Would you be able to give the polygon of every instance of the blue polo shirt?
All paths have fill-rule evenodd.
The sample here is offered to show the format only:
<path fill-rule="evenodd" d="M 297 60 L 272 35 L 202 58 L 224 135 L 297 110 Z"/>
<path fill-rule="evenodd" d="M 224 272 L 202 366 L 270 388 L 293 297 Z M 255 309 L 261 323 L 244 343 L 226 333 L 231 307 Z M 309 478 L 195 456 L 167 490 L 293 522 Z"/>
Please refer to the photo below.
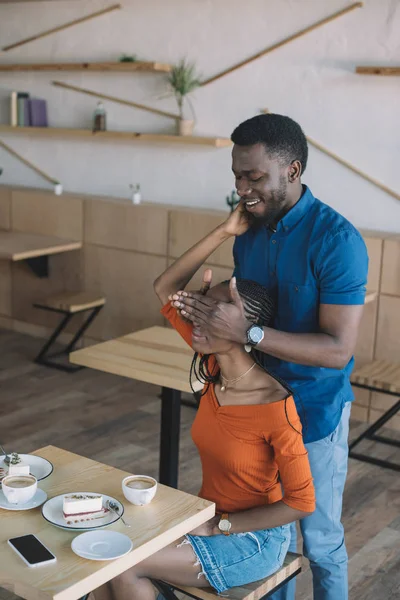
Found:
<path fill-rule="evenodd" d="M 278 330 L 295 333 L 315 333 L 319 331 L 318 317 L 320 304 L 355 305 L 364 305 L 368 267 L 368 257 L 365 244 L 361 236 L 351 223 L 329 206 L 316 199 L 307 187 L 303 186 L 303 195 L 296 205 L 279 221 L 275 234 L 265 227 L 256 230 L 252 229 L 236 239 L 234 246 L 235 275 L 240 278 L 253 280 L 268 288 L 275 298 L 277 311 L 272 326 Z M 296 404 L 303 426 L 304 441 L 308 443 L 327 437 L 336 429 L 345 403 L 354 399 L 349 379 L 354 363 L 353 357 L 343 370 L 300 365 L 264 355 L 265 364 L 274 373 L 287 382 L 294 392 Z"/>

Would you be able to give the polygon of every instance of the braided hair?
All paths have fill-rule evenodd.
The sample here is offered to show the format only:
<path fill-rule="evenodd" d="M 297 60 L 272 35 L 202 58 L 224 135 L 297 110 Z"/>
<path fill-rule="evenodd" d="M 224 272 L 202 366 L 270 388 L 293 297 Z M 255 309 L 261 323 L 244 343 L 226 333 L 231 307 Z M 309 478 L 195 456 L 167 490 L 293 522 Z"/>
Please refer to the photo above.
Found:
<path fill-rule="evenodd" d="M 242 301 L 246 318 L 253 323 L 262 327 L 268 326 L 271 322 L 275 313 L 275 304 L 267 288 L 256 282 L 251 280 L 241 279 L 237 279 L 237 289 Z M 210 354 L 201 355 L 196 352 L 191 363 L 190 376 L 190 382 L 191 388 L 195 396 L 199 400 L 202 396 L 206 394 L 210 386 L 219 382 L 220 378 L 220 369 L 216 360 L 210 368 Z M 265 354 L 252 347 L 251 352 L 252 357 L 257 365 L 286 389 L 289 395 L 294 395 L 294 392 L 288 384 L 277 375 L 270 371 L 265 364 Z M 194 378 L 205 385 L 201 393 L 197 393 L 193 388 L 192 382 Z M 288 417 L 286 405 L 287 397 L 285 399 L 285 412 L 288 423 L 297 433 L 300 433 L 291 423 Z M 302 404 L 304 420 L 305 416 L 304 406 Z"/>

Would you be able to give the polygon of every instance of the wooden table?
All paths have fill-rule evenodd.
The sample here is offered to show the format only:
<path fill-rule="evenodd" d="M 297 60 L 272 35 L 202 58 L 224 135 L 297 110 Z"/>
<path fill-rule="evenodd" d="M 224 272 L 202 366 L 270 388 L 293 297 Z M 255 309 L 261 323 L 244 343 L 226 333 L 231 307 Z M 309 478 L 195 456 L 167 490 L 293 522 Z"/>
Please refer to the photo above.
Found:
<path fill-rule="evenodd" d="M 82 242 L 62 239 L 52 236 L 47 236 L 29 233 L 9 231 L 0 231 L 0 260 L 21 261 L 25 261 L 38 277 L 48 277 L 48 259 L 49 255 L 62 253 L 75 250 L 82 248 Z"/>
<path fill-rule="evenodd" d="M 191 393 L 189 382 L 189 374 L 193 352 L 174 329 L 157 326 L 73 352 L 70 356 L 70 361 L 75 364 L 161 386 L 161 418 L 159 482 L 177 488 L 178 480 L 181 392 Z M 200 391 L 203 386 L 197 381 L 193 383 L 194 391 Z"/>
<path fill-rule="evenodd" d="M 133 540 L 133 549 L 129 554 L 113 561 L 99 562 L 82 559 L 72 552 L 71 543 L 77 533 L 63 530 L 51 525 L 42 517 L 40 508 L 24 512 L 15 512 L 0 510 L 0 585 L 27 600 L 76 600 L 168 545 L 215 515 L 215 504 L 191 495 L 160 485 L 154 500 L 148 506 L 137 507 L 127 502 L 122 494 L 121 483 L 123 478 L 130 474 L 55 447 L 49 446 L 34 453 L 51 461 L 55 467 L 52 475 L 39 483 L 39 487 L 46 491 L 49 497 L 73 491 L 91 491 L 111 495 L 123 503 L 125 508 L 124 518 L 132 524 L 132 528 L 125 527 L 120 520 L 106 529 L 122 532 Z M 6 543 L 9 538 L 27 533 L 34 533 L 57 556 L 56 564 L 37 568 L 28 568 Z"/>

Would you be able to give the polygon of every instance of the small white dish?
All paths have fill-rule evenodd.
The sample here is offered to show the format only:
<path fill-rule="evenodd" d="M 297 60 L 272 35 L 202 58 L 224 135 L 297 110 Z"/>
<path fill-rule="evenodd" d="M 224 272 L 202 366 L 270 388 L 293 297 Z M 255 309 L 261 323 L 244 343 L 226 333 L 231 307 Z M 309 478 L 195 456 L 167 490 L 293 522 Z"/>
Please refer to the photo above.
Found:
<path fill-rule="evenodd" d="M 30 468 L 30 474 L 34 476 L 38 482 L 48 477 L 53 471 L 53 466 L 51 462 L 41 457 L 35 455 L 27 454 L 19 454 L 22 462 L 29 464 Z M 6 455 L 0 455 L 0 468 L 5 469 L 8 473 L 8 465 L 4 461 Z"/>
<path fill-rule="evenodd" d="M 0 491 L 0 508 L 3 509 L 13 511 L 20 511 L 29 510 L 41 506 L 47 499 L 47 494 L 42 490 L 38 488 L 36 493 L 30 501 L 24 504 L 12 504 L 8 502 L 2 491 Z"/>
<path fill-rule="evenodd" d="M 100 518 L 98 517 L 91 520 L 83 520 L 72 523 L 73 517 L 71 517 L 71 522 L 67 523 L 64 518 L 63 513 L 63 499 L 65 495 L 77 493 L 75 490 L 74 492 L 68 492 L 52 498 L 45 503 L 42 508 L 42 515 L 48 522 L 59 528 L 74 531 L 89 531 L 108 526 L 119 520 L 124 513 L 124 509 L 123 504 L 113 497 L 103 494 L 103 507 L 106 507 L 107 500 L 116 504 L 118 508 L 118 515 L 115 511 L 110 511 L 104 516 Z M 96 495 L 97 492 L 78 491 L 81 494 Z"/>
<path fill-rule="evenodd" d="M 79 556 L 86 559 L 98 561 L 104 561 L 117 559 L 127 554 L 131 551 L 133 544 L 129 537 L 121 533 L 113 531 L 91 531 L 82 534 L 74 538 L 71 545 L 73 552 Z"/>

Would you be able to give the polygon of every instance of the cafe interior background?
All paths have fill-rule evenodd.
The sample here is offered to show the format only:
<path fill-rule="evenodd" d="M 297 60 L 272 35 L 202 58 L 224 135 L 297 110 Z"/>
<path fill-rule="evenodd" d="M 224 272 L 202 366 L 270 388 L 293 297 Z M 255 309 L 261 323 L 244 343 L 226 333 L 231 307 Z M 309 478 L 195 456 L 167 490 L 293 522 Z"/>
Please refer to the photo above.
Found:
<path fill-rule="evenodd" d="M 309 140 L 309 163 L 303 179 L 316 196 L 346 216 L 361 230 L 371 259 L 367 292 L 372 296 L 365 308 L 356 351 L 356 368 L 372 365 L 376 371 L 365 371 L 371 389 L 356 387 L 352 415 L 352 440 L 394 407 L 400 393 L 400 223 L 399 144 L 400 0 L 367 0 L 363 3 L 309 0 L 172 0 L 122 0 L 119 6 L 108 0 L 76 0 L 0 1 L 0 237 L 6 233 L 25 234 L 26 252 L 0 248 L 0 443 L 24 453 L 52 444 L 125 470 L 158 476 L 160 429 L 160 388 L 149 382 L 87 368 L 70 374 L 34 361 L 64 314 L 66 298 L 90 309 L 74 315 L 58 340 L 68 345 L 91 309 L 99 308 L 78 345 L 89 346 L 164 324 L 152 286 L 153 280 L 194 241 L 225 219 L 236 200 L 230 162 L 230 133 L 238 123 L 265 110 L 289 115 L 301 124 Z M 351 459 L 343 509 L 350 560 L 351 599 L 394 598 L 399 586 L 399 557 L 388 541 L 390 532 L 399 532 L 399 484 L 395 469 Z M 182 394 L 179 488 L 196 494 L 201 471 L 189 431 L 196 411 L 190 394 Z M 199 84 L 184 98 L 182 115 L 168 79 L 182 63 Z M 208 259 L 216 282 L 229 278 L 233 269 L 229 242 Z M 384 462 L 395 462 L 398 447 L 366 439 L 362 451 Z M 298 579 L 297 599 L 309 599 L 311 575 L 306 567 Z M 389 439 L 399 440 L 400 416 L 395 412 L 382 430 Z M 47 250 L 40 257 L 31 252 L 37 235 L 45 237 Z M 376 386 L 382 378 L 387 388 Z"/>

